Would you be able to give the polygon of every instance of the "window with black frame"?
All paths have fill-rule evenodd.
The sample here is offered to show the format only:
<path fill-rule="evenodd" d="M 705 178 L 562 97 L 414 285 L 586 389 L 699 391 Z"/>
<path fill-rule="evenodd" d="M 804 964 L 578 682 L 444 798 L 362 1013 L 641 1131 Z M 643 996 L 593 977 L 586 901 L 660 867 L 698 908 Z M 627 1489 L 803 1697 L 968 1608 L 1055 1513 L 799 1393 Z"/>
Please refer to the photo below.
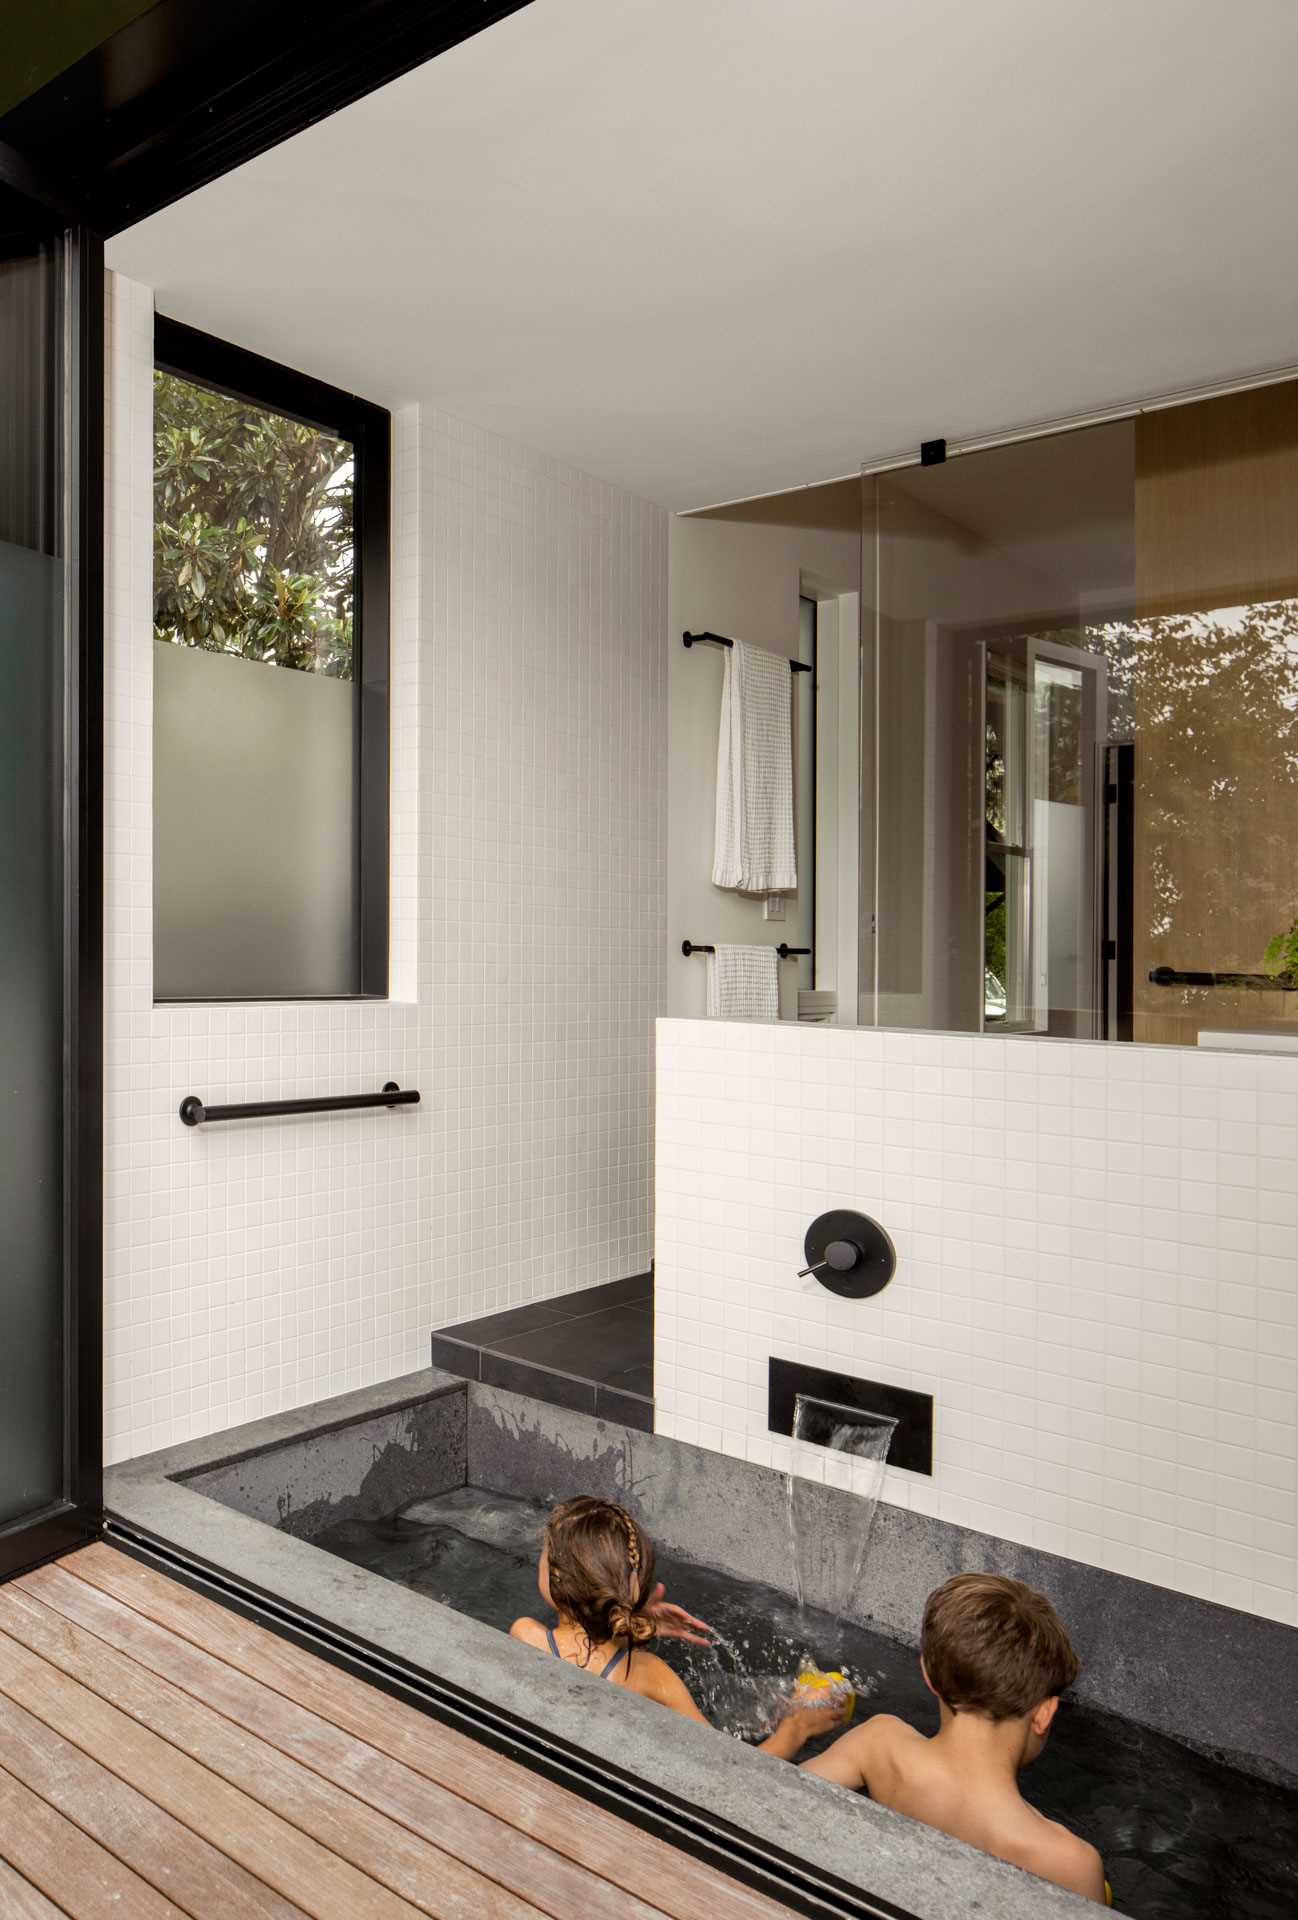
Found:
<path fill-rule="evenodd" d="M 388 970 L 388 587 L 390 419 L 385 410 L 177 323 L 158 318 L 154 383 L 154 998 L 159 1001 L 384 997 Z"/>

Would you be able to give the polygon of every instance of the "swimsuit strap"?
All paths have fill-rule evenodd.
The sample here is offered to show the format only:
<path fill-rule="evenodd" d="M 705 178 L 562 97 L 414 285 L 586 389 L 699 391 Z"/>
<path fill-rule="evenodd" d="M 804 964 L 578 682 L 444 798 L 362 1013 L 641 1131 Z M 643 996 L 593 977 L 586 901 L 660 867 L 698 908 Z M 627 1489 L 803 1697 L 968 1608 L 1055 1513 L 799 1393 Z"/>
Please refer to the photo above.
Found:
<path fill-rule="evenodd" d="M 631 1648 L 628 1644 L 616 1650 L 602 1670 L 599 1677 L 607 1678 L 612 1675 L 622 1660 L 626 1658 L 629 1672 Z M 564 1658 L 558 1646 L 554 1630 L 547 1626 L 545 1630 L 550 1652 L 557 1658 Z"/>

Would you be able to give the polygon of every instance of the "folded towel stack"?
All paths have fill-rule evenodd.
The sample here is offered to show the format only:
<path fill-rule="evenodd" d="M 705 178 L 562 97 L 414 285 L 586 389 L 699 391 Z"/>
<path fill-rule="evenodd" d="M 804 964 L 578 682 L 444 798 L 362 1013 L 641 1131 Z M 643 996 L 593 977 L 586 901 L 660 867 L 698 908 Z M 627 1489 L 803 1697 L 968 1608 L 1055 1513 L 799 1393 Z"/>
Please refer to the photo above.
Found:
<path fill-rule="evenodd" d="M 713 882 L 719 886 L 757 894 L 796 890 L 792 757 L 791 675 L 787 658 L 737 641 L 726 653 L 718 748 L 715 841 Z"/>
<path fill-rule="evenodd" d="M 753 945 L 719 945 L 707 957 L 707 1013 L 709 1017 L 742 1020 L 776 1020 L 779 1016 L 778 961 L 774 947 Z"/>
<path fill-rule="evenodd" d="M 835 1021 L 837 1010 L 837 995 L 833 989 L 800 989 L 797 996 L 798 1020 L 805 1023 L 831 1023 Z"/>

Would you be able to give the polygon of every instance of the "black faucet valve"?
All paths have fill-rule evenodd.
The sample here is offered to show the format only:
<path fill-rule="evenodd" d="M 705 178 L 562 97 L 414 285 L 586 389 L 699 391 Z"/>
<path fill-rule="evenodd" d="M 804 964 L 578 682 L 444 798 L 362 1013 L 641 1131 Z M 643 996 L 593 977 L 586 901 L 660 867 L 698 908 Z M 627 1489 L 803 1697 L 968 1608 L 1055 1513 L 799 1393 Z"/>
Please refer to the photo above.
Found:
<path fill-rule="evenodd" d="M 896 1269 L 896 1251 L 887 1232 L 873 1218 L 848 1210 L 835 1210 L 819 1216 L 808 1230 L 804 1244 L 807 1265 L 797 1277 L 815 1277 L 829 1290 L 847 1298 L 868 1298 L 881 1291 L 890 1281 Z"/>

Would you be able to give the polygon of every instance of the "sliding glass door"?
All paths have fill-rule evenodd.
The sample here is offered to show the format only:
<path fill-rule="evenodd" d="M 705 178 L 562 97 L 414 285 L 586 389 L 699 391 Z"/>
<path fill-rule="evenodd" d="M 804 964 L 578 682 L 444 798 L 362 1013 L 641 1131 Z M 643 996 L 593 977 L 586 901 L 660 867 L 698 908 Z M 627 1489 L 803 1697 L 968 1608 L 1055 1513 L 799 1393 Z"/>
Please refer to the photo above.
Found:
<path fill-rule="evenodd" d="M 1103 658 L 1034 634 L 987 642 L 983 813 L 986 831 L 982 969 L 984 986 L 982 1027 L 1098 1039 L 1102 1001 L 1099 936 L 1103 863 L 1100 779 L 1107 676 Z"/>
<path fill-rule="evenodd" d="M 12 194 L 0 202 L 0 1577 L 76 1543 L 97 1526 L 100 1455 L 100 789 L 102 254 L 96 241 L 43 227 Z"/>

